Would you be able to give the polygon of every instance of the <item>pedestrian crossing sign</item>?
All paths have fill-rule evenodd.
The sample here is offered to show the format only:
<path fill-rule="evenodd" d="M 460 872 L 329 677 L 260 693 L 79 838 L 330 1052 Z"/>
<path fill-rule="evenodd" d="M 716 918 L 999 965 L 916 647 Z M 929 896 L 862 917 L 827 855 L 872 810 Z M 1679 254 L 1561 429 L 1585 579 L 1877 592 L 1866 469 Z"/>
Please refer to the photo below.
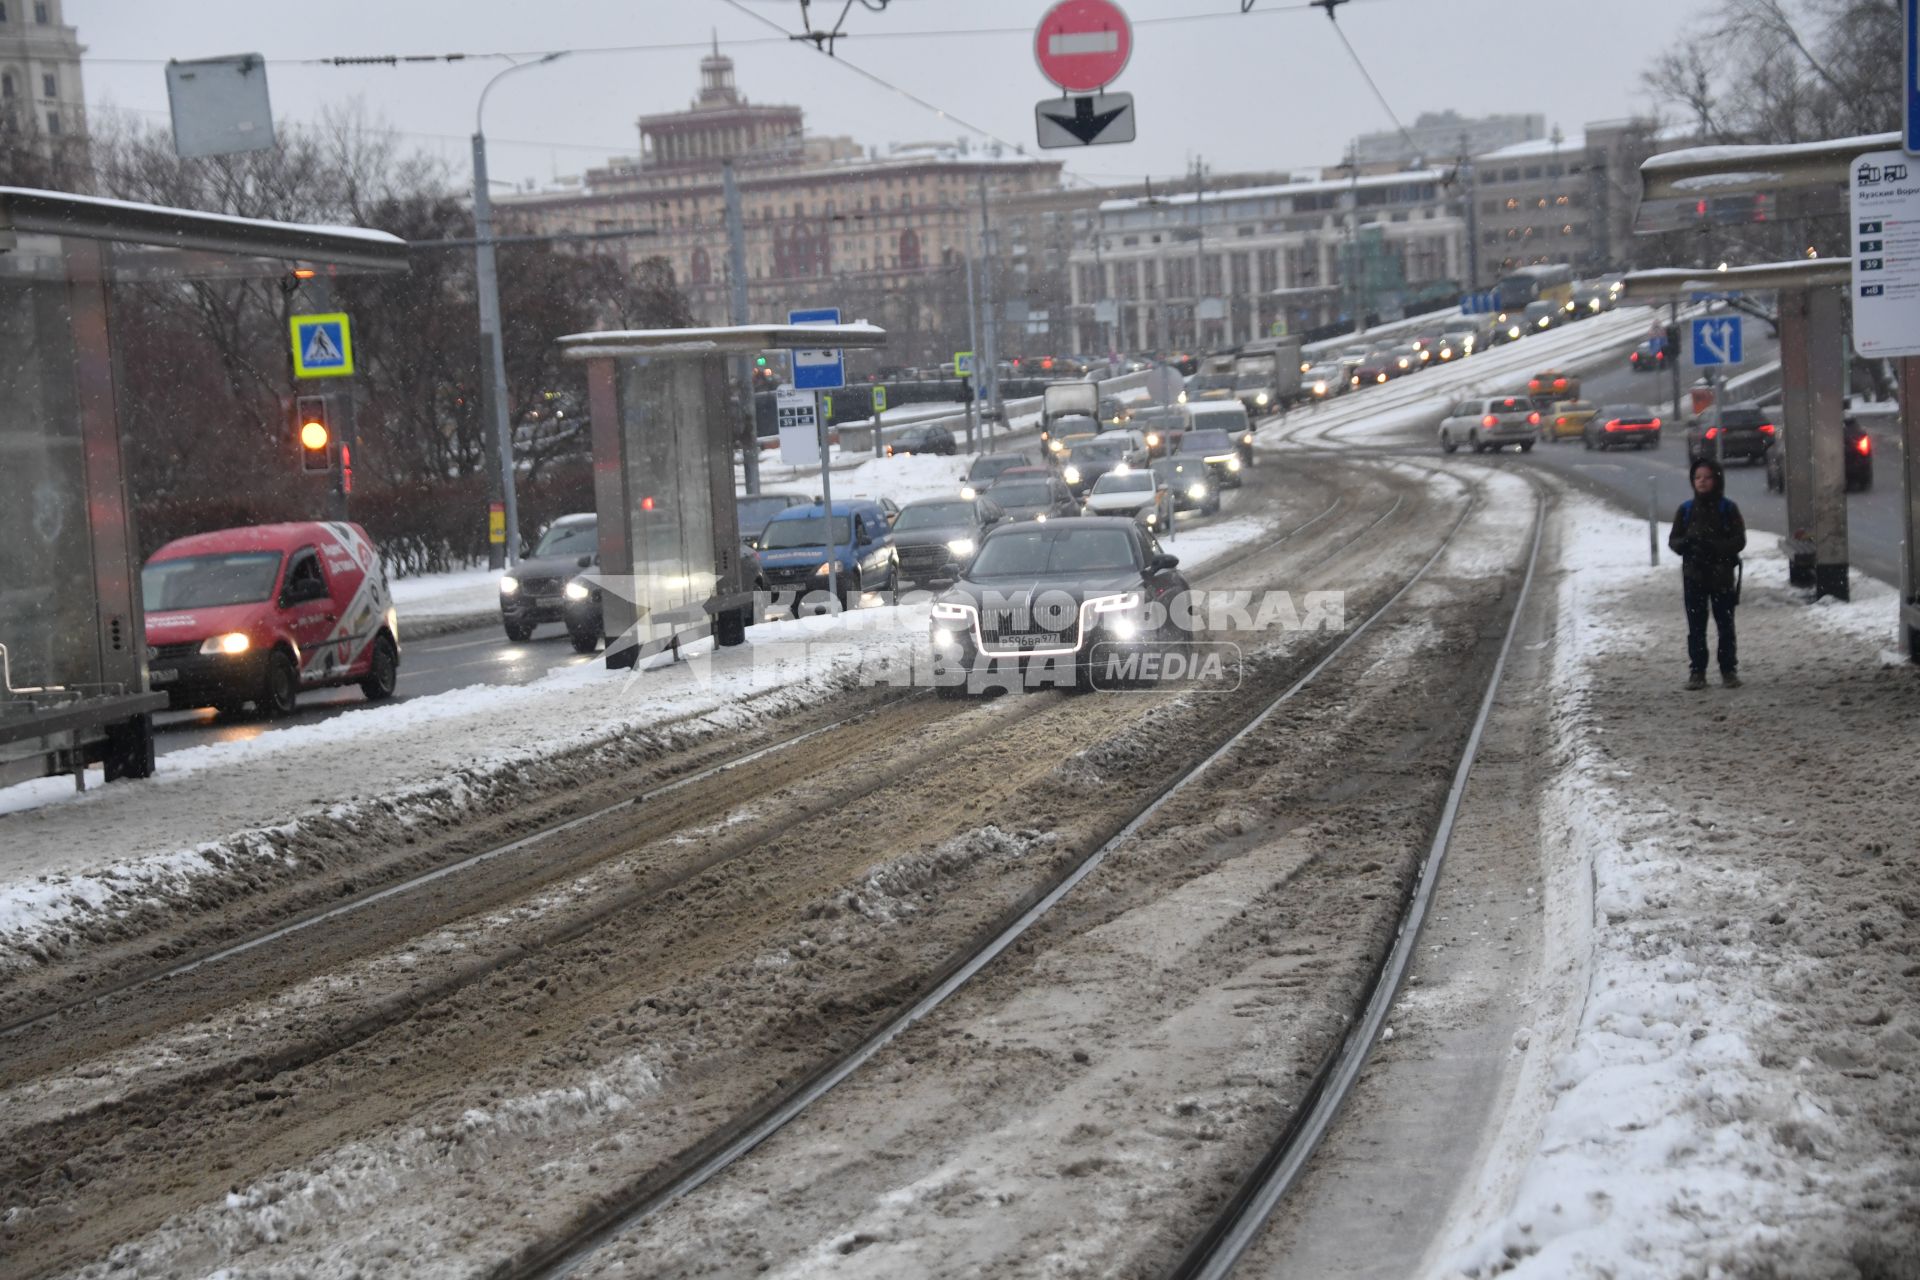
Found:
<path fill-rule="evenodd" d="M 349 317 L 344 313 L 297 315 L 291 318 L 292 355 L 296 377 L 305 378 L 353 375 L 354 369 Z"/>

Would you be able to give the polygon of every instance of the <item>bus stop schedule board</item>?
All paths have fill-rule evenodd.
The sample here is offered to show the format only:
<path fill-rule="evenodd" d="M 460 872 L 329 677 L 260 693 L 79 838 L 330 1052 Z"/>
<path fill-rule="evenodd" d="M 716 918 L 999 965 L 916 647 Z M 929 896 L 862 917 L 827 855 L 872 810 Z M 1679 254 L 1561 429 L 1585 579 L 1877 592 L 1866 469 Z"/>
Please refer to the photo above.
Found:
<path fill-rule="evenodd" d="M 1920 161 L 1897 149 L 1863 154 L 1853 163 L 1850 225 L 1853 256 L 1852 280 L 1855 346 L 1861 354 L 1872 357 L 1920 356 Z"/>

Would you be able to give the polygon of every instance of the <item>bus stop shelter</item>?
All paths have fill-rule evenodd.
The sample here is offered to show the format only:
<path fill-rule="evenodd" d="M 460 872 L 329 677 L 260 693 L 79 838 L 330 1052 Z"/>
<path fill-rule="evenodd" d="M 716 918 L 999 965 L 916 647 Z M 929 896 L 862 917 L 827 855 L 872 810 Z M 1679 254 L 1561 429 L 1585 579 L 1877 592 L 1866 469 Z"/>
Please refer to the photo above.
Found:
<path fill-rule="evenodd" d="M 1627 296 L 1665 299 L 1683 291 L 1778 290 L 1787 450 L 1783 459 L 1790 533 L 1787 546 L 1797 579 L 1810 580 L 1818 592 L 1846 597 L 1846 515 L 1844 477 L 1844 293 L 1852 284 L 1852 258 L 1835 256 L 1725 270 L 1678 268 L 1629 276 Z M 1644 161 L 1636 231 L 1653 232 L 1677 228 L 1709 197 L 1798 190 L 1827 192 L 1835 211 L 1845 211 L 1852 170 L 1861 154 L 1900 148 L 1901 134 L 1890 133 L 1778 146 L 1711 146 L 1664 153 Z M 1920 661 L 1920 381 L 1920 356 L 1896 359 L 1901 409 L 1903 546 L 1899 620 L 1903 649 L 1911 660 Z"/>
<path fill-rule="evenodd" d="M 33 777 L 72 774 L 81 786 L 88 764 L 102 764 L 109 779 L 150 776 L 154 766 L 151 715 L 167 701 L 148 687 L 138 539 L 123 458 L 121 406 L 111 296 L 116 282 L 155 283 L 258 277 L 285 279 L 296 266 L 323 272 L 406 270 L 406 244 L 382 232 L 270 222 L 36 190 L 0 187 L 0 505 L 0 706 L 0 786 Z"/>
<path fill-rule="evenodd" d="M 597 573 L 608 668 L 630 668 L 644 658 L 711 634 L 721 645 L 741 643 L 756 604 L 742 545 L 735 500 L 736 414 L 727 360 L 771 350 L 869 349 L 885 346 L 885 330 L 858 322 L 832 325 L 769 325 L 587 332 L 558 339 L 564 358 L 587 362 L 595 497 L 600 548 Z"/>

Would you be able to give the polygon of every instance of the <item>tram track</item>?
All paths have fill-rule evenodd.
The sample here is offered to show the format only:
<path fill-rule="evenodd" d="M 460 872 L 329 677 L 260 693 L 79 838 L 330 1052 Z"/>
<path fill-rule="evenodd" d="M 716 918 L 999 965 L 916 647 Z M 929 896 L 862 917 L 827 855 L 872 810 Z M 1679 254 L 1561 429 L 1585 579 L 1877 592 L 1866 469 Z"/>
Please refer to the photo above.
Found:
<path fill-rule="evenodd" d="M 39 1161 L 26 1153 L 16 1154 L 7 1181 L 25 1185 L 45 1176 L 47 1158 L 69 1158 L 78 1151 L 112 1149 L 123 1118 L 147 1125 L 162 1106 L 190 1113 L 194 1108 L 178 1097 L 179 1075 L 167 1080 L 155 1078 L 145 1084 L 146 1095 L 136 1102 L 129 1094 L 112 1107 L 97 1108 L 77 1122 L 80 1128 L 91 1126 L 90 1134 L 76 1131 L 76 1111 L 48 1115 L 46 1126 L 37 1130 L 15 1130 L 10 1136 L 18 1153 L 25 1137 L 27 1148 L 45 1153 Z M 294 1054 L 262 1052 L 259 1045 L 248 1046 L 243 1069 L 210 1069 L 195 1086 L 204 1091 L 224 1082 L 238 1087 L 250 1081 L 262 1085 L 333 1055 L 339 1055 L 380 1038 L 398 1024 L 447 999 L 449 993 L 415 988 L 398 999 L 382 1017 L 341 1025 L 336 1022 L 310 1038 L 311 1049 Z M 1284 548 L 1287 539 L 1310 532 L 1322 546 L 1313 561 L 1322 564 L 1348 552 L 1398 515 L 1404 504 L 1405 492 L 1389 501 L 1383 496 L 1372 511 L 1360 512 L 1337 528 L 1327 524 L 1343 500 L 1338 499 L 1308 520 L 1281 535 L 1210 567 L 1208 577 L 1241 568 L 1249 559 Z M 1031 722 L 1027 732 L 1036 744 L 1053 732 L 1048 720 L 1076 721 L 1092 719 L 1088 700 L 1041 698 L 1014 701 L 995 708 L 960 708 L 951 715 L 974 715 L 985 721 L 1000 717 L 992 732 L 1008 734 Z M 494 982 L 503 968 L 539 953 L 544 964 L 547 952 L 575 944 L 616 916 L 639 905 L 636 900 L 617 911 L 595 911 L 596 925 L 572 933 L 571 940 L 551 939 L 506 954 L 501 963 L 477 965 L 460 987 Z M 1051 767 L 1045 753 L 1025 752 L 1032 763 L 1028 772 L 1037 777 Z M 765 842 L 765 833 L 744 832 L 738 840 L 741 851 Z M 807 755 L 818 749 L 818 739 L 790 751 Z M 930 759 L 920 774 L 938 773 L 938 764 Z M 931 743 L 928 755 L 951 755 Z M 64 1249 L 54 1249 L 55 1256 L 74 1257 Z M 964 815 L 953 811 L 951 821 L 958 823 Z M 311 1142 L 301 1141 L 300 1148 L 313 1149 Z M 686 790 L 698 790 L 689 778 Z M 937 716 L 925 728 L 942 722 Z M 702 875 L 714 873 L 711 865 Z"/>

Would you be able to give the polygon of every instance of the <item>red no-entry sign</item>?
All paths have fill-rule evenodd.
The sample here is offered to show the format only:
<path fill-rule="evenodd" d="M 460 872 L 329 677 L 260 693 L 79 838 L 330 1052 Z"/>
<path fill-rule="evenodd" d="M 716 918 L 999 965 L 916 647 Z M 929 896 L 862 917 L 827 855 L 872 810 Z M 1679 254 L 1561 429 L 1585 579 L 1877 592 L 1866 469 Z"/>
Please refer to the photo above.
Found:
<path fill-rule="evenodd" d="M 1131 28 L 1122 10 L 1109 0 L 1061 0 L 1046 13 L 1035 32 L 1035 56 L 1044 76 L 1067 92 L 1088 93 L 1114 82 L 1127 63 L 1131 52 Z"/>

